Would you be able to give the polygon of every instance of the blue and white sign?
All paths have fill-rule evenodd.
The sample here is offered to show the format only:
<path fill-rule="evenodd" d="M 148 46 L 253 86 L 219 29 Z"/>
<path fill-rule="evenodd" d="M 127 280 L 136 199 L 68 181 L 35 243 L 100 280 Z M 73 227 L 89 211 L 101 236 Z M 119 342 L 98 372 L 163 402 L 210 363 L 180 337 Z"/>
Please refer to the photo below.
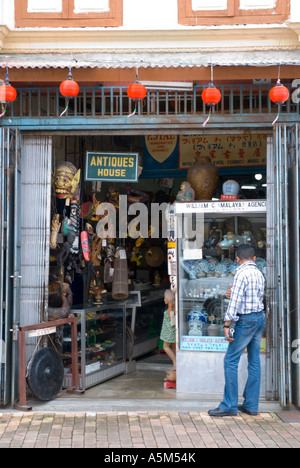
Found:
<path fill-rule="evenodd" d="M 226 352 L 229 344 L 223 337 L 198 336 L 182 336 L 181 338 L 180 349 L 190 351 L 201 351 L 222 352 Z"/>

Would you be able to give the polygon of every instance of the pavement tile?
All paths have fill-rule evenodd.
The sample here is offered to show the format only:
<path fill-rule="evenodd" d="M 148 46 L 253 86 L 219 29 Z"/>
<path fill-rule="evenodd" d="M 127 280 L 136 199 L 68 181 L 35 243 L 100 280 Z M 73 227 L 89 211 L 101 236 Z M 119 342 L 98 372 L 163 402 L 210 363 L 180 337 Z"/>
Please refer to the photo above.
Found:
<path fill-rule="evenodd" d="M 241 414 L 236 417 L 212 418 L 207 413 L 163 411 L 135 412 L 79 413 L 23 413 L 6 411 L 0 413 L 0 448 L 129 448 L 141 449 L 146 448 L 185 448 L 189 450 L 202 448 L 300 448 L 300 423 L 290 423 L 282 421 L 275 413 L 261 413 L 255 417 Z"/>

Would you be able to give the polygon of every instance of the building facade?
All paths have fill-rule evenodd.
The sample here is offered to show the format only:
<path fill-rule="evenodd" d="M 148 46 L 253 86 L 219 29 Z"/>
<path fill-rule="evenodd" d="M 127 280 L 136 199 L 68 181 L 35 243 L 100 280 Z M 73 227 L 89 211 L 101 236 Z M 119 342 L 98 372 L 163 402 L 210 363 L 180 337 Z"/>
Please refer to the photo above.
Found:
<path fill-rule="evenodd" d="M 283 406 L 300 403 L 300 380 L 297 353 L 300 334 L 299 287 L 299 193 L 298 176 L 299 158 L 300 8 L 297 0 L 154 0 L 150 3 L 143 0 L 57 0 L 50 3 L 43 0 L 3 0 L 0 7 L 0 64 L 3 82 L 7 73 L 11 84 L 17 89 L 17 99 L 11 103 L 2 102 L 1 134 L 1 277 L 3 286 L 1 294 L 1 404 L 14 403 L 18 396 L 17 374 L 18 366 L 18 326 L 38 323 L 46 318 L 49 289 L 49 238 L 51 230 L 51 176 L 58 161 L 71 159 L 75 165 L 82 167 L 85 150 L 117 152 L 121 149 L 143 153 L 143 170 L 139 190 L 150 191 L 151 181 L 163 178 L 183 181 L 191 164 L 188 157 L 167 152 L 165 142 L 155 155 L 153 136 L 160 139 L 175 138 L 179 149 L 185 135 L 189 138 L 190 152 L 196 152 L 193 137 L 197 137 L 198 153 L 205 139 L 229 136 L 260 141 L 265 139 L 264 154 L 255 148 L 251 158 L 245 163 L 243 148 L 230 159 L 229 154 L 214 153 L 212 146 L 208 148 L 211 159 L 218 159 L 221 179 L 237 178 L 241 186 L 250 183 L 255 174 L 262 173 L 264 184 L 262 198 L 266 198 L 267 206 L 265 239 L 267 247 L 266 261 L 268 266 L 267 299 L 268 328 L 264 367 L 266 377 L 263 391 L 265 398 L 279 400 Z M 69 69 L 80 88 L 78 96 L 66 102 L 59 92 L 59 84 L 68 77 Z M 278 109 L 269 99 L 269 91 L 279 81 L 289 89 L 290 99 Z M 221 92 L 221 101 L 211 112 L 201 99 L 202 91 L 212 82 Z M 137 79 L 146 86 L 147 96 L 135 107 L 125 90 Z M 28 358 L 32 353 L 36 342 L 27 341 Z M 197 364 L 198 354 L 191 354 L 189 361 L 193 367 Z M 244 192 L 244 198 L 250 198 L 254 193 Z M 179 360 L 184 352 L 178 348 Z M 210 121 L 202 126 L 210 113 Z M 273 124 L 277 112 L 280 118 Z"/>

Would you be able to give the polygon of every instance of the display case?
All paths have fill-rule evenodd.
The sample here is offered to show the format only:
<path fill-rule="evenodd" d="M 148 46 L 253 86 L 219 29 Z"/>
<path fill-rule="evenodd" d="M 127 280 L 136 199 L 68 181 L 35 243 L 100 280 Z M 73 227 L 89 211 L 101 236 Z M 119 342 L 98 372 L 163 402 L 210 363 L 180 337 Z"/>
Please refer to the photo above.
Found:
<path fill-rule="evenodd" d="M 96 304 L 89 306 L 74 306 L 71 311 L 77 318 L 78 322 L 78 346 L 79 368 L 79 382 L 80 390 L 85 390 L 88 388 L 125 372 L 126 368 L 126 315 L 125 304 L 122 302 L 113 302 L 105 304 Z M 65 371 L 64 387 L 70 387 L 71 377 L 69 367 L 69 351 L 71 338 L 66 327 L 63 338 L 63 351 L 62 355 Z"/>
<path fill-rule="evenodd" d="M 156 288 L 148 288 L 144 290 L 134 291 L 130 291 L 129 295 L 129 299 L 125 301 L 126 306 L 127 326 L 130 327 L 134 337 L 134 343 L 130 358 L 135 359 L 158 348 L 163 318 L 163 314 L 165 309 L 164 297 L 165 287 L 161 286 Z"/>
<path fill-rule="evenodd" d="M 226 292 L 232 283 L 238 264 L 236 260 L 236 250 L 239 245 L 250 242 L 255 248 L 256 264 L 265 276 L 267 271 L 266 248 L 266 200 L 243 200 L 221 201 L 179 203 L 175 203 L 176 225 L 177 272 L 178 347 L 177 366 L 177 390 L 182 391 L 197 391 L 217 393 L 223 391 L 223 359 L 229 343 L 224 339 L 223 323 L 229 300 L 226 297 Z M 262 354 L 265 350 L 265 338 L 262 342 Z"/>

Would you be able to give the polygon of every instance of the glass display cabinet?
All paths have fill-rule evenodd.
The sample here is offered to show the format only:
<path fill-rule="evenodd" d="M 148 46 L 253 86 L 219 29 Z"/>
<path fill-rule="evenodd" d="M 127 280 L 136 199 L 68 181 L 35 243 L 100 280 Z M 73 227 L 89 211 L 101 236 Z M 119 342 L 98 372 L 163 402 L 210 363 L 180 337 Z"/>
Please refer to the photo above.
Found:
<path fill-rule="evenodd" d="M 129 357 L 127 351 L 127 357 L 134 359 L 154 350 L 159 346 L 159 342 L 163 316 L 165 308 L 164 297 L 165 287 L 162 286 L 157 288 L 148 288 L 144 290 L 134 291 L 129 291 L 129 297 L 125 302 L 126 306 L 127 330 L 129 326 L 134 337 L 133 348 Z"/>
<path fill-rule="evenodd" d="M 126 326 L 125 303 L 112 302 L 111 303 L 87 306 L 88 307 L 78 306 L 73 307 L 71 311 L 78 319 L 78 346 L 79 368 L 79 380 L 80 390 L 85 390 L 88 388 L 125 372 L 126 368 L 126 335 L 125 328 Z M 69 366 L 69 354 L 71 343 L 71 339 L 68 335 L 68 328 L 64 328 L 63 349 L 62 357 L 64 364 L 65 372 L 64 387 L 70 387 L 71 378 Z"/>
<path fill-rule="evenodd" d="M 177 264 L 177 298 L 178 324 L 177 347 L 177 389 L 184 392 L 219 393 L 223 392 L 223 359 L 229 343 L 224 339 L 223 322 L 229 300 L 226 297 L 226 291 L 232 283 L 238 264 L 236 260 L 236 250 L 239 245 L 246 243 L 252 244 L 255 248 L 257 266 L 265 276 L 267 268 L 266 253 L 266 200 L 245 200 L 221 201 L 179 203 L 175 203 Z M 264 353 L 264 339 L 261 346 Z"/>

